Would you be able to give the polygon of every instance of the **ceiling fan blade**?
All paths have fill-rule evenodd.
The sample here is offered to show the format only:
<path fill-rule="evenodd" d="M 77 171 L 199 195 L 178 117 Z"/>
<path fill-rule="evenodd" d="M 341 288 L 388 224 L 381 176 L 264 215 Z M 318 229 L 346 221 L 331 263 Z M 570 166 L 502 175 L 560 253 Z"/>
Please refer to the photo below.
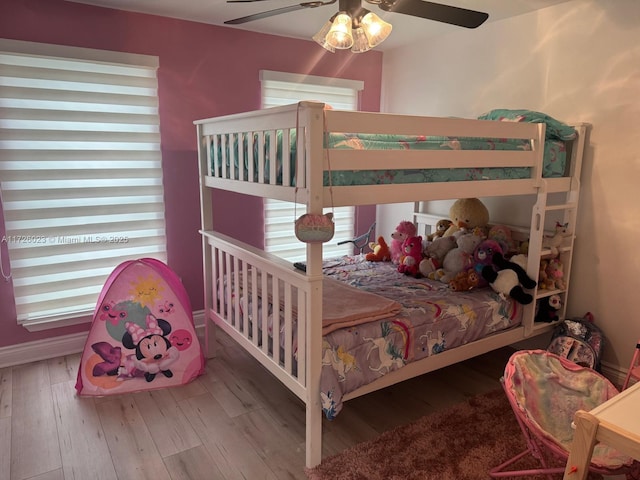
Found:
<path fill-rule="evenodd" d="M 320 0 L 313 0 L 308 2 L 304 2 L 299 4 L 275 9 L 230 20 L 224 22 L 224 24 L 235 25 L 240 24 L 273 16 L 294 11 L 305 8 L 315 8 L 321 6 L 335 3 L 337 0 L 322 1 Z"/>
<path fill-rule="evenodd" d="M 305 6 L 301 4 L 294 5 L 275 9 L 234 19 L 230 20 L 224 22 L 224 24 L 233 25 L 241 24 L 260 19 L 266 18 L 277 15 L 294 11 L 301 9 L 306 8 Z"/>
<path fill-rule="evenodd" d="M 487 13 L 441 4 L 420 0 L 388 0 L 382 2 L 379 6 L 382 10 L 414 16 L 467 28 L 476 28 L 486 21 L 489 15 Z"/>

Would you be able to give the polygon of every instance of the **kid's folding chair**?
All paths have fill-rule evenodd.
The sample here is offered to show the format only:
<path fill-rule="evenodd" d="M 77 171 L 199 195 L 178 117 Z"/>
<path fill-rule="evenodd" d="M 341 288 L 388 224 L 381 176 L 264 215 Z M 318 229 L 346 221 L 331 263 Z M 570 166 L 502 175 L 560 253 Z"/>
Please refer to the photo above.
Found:
<path fill-rule="evenodd" d="M 622 390 L 626 389 L 629 385 L 631 379 L 640 380 L 640 340 L 638 340 L 629 368 L 628 372 L 622 387 Z"/>
<path fill-rule="evenodd" d="M 572 421 L 577 410 L 589 411 L 617 394 L 618 390 L 608 379 L 592 369 L 578 365 L 564 358 L 544 350 L 522 350 L 513 354 L 507 363 L 502 381 L 503 387 L 523 434 L 527 446 L 524 451 L 491 470 L 489 474 L 494 478 L 545 475 L 551 480 L 551 474 L 563 474 L 573 437 Z M 628 478 L 637 479 L 638 463 L 604 444 L 596 444 L 589 469 L 593 473 L 608 475 L 626 474 Z M 540 468 L 505 470 L 514 467 L 518 461 L 530 454 L 540 462 Z"/>

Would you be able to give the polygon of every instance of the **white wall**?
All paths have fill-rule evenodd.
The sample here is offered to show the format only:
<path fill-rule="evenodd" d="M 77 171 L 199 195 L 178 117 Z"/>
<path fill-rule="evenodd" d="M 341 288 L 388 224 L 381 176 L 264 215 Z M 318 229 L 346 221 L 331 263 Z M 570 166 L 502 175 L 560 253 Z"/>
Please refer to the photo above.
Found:
<path fill-rule="evenodd" d="M 584 161 L 574 264 L 568 314 L 577 317 L 590 310 L 607 336 L 604 359 L 610 364 L 626 368 L 640 333 L 636 288 L 640 287 L 640 208 L 638 204 L 640 185 L 640 2 L 636 0 L 575 0 L 511 19 L 486 24 L 475 30 L 457 32 L 427 43 L 385 52 L 383 68 L 383 111 L 426 115 L 474 117 L 493 108 L 525 108 L 544 112 L 566 122 L 587 122 L 592 125 Z M 394 207 L 390 214 L 380 212 L 386 223 L 379 224 L 381 235 L 411 210 Z"/>

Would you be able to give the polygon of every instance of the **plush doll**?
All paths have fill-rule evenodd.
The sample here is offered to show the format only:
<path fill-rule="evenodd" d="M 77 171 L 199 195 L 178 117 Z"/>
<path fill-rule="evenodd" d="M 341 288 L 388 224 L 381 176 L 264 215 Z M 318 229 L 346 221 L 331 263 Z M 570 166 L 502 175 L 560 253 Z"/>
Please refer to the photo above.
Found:
<path fill-rule="evenodd" d="M 411 275 L 416 277 L 420 277 L 419 265 L 422 259 L 422 236 L 412 236 L 405 239 L 402 249 L 403 251 L 403 258 L 402 262 L 398 267 L 398 271 L 407 275 Z"/>
<path fill-rule="evenodd" d="M 512 236 L 511 229 L 504 225 L 493 225 L 489 230 L 487 237 L 489 239 L 494 240 L 499 243 L 501 247 L 504 254 L 516 251 L 515 243 Z"/>
<path fill-rule="evenodd" d="M 477 198 L 464 198 L 456 200 L 450 208 L 449 215 L 452 222 L 451 226 L 445 231 L 444 236 L 448 236 L 453 235 L 461 229 L 471 232 L 476 228 L 485 229 L 489 221 L 489 214 L 485 205 Z"/>
<path fill-rule="evenodd" d="M 448 284 L 458 273 L 463 271 L 473 265 L 473 253 L 478 244 L 484 239 L 482 237 L 469 233 L 461 235 L 457 239 L 457 247 L 449 251 L 443 260 L 441 268 L 429 275 L 429 278 L 441 281 Z"/>
<path fill-rule="evenodd" d="M 493 265 L 485 266 L 482 271 L 482 276 L 487 280 L 494 291 L 504 298 L 509 296 L 521 304 L 530 304 L 534 298 L 523 290 L 523 286 L 528 289 L 536 287 L 536 281 L 530 278 L 522 266 L 514 262 L 506 260 L 501 253 L 494 253 L 493 258 Z"/>
<path fill-rule="evenodd" d="M 561 309 L 561 300 L 559 295 L 551 295 L 551 296 L 542 298 L 538 303 L 537 308 L 537 312 L 535 318 L 535 322 L 551 322 L 559 319 L 557 311 Z"/>
<path fill-rule="evenodd" d="M 559 253 L 558 249 L 561 245 L 564 237 L 567 231 L 568 223 L 564 223 L 556 222 L 555 230 L 555 234 L 552 236 L 547 236 L 543 237 L 542 247 L 550 249 L 552 256 L 557 257 Z"/>
<path fill-rule="evenodd" d="M 566 288 L 566 285 L 564 279 L 563 265 L 558 258 L 551 258 L 548 262 L 546 269 L 546 274 L 548 279 L 549 289 L 560 289 L 562 290 Z"/>
<path fill-rule="evenodd" d="M 449 283 L 449 287 L 454 291 L 466 291 L 478 287 L 481 278 L 478 274 L 474 269 L 469 269 L 458 273 Z"/>
<path fill-rule="evenodd" d="M 395 231 L 391 235 L 392 238 L 390 248 L 392 262 L 398 266 L 401 262 L 403 254 L 402 249 L 404 240 L 409 237 L 414 237 L 417 233 L 417 228 L 411 221 L 403 221 L 398 224 Z"/>
<path fill-rule="evenodd" d="M 379 236 L 377 242 L 370 242 L 369 246 L 372 251 L 366 254 L 364 258 L 368 261 L 378 262 L 391 261 L 391 253 L 389 247 L 383 237 Z"/>
<path fill-rule="evenodd" d="M 492 239 L 485 239 L 478 244 L 474 251 L 473 258 L 473 264 L 472 268 L 479 277 L 477 287 L 485 287 L 489 284 L 482 275 L 482 269 L 486 266 L 493 265 L 493 254 L 497 252 L 503 254 L 504 252 L 499 242 Z"/>
<path fill-rule="evenodd" d="M 448 219 L 441 219 L 436 223 L 435 232 L 427 236 L 427 240 L 430 242 L 434 241 L 437 238 L 442 237 L 447 229 L 452 225 L 452 221 Z"/>
<path fill-rule="evenodd" d="M 554 289 L 554 283 L 552 279 L 550 279 L 547 273 L 547 269 L 549 261 L 543 258 L 540 262 L 539 272 L 538 279 L 538 289 Z"/>
<path fill-rule="evenodd" d="M 437 237 L 424 248 L 424 257 L 419 266 L 420 271 L 423 276 L 428 276 L 429 274 L 442 267 L 442 263 L 447 253 L 457 246 L 455 237 L 451 236 L 447 237 Z"/>

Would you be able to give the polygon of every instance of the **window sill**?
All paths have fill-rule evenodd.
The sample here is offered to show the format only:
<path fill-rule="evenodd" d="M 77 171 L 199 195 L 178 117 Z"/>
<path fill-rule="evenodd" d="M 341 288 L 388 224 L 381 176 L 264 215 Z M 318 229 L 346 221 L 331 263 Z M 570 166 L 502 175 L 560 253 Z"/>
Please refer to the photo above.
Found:
<path fill-rule="evenodd" d="M 24 328 L 30 332 L 36 332 L 60 328 L 77 325 L 91 323 L 92 319 L 92 314 L 86 314 L 78 317 L 70 318 L 50 319 L 52 318 L 44 319 L 39 319 L 25 320 L 18 323 Z"/>

